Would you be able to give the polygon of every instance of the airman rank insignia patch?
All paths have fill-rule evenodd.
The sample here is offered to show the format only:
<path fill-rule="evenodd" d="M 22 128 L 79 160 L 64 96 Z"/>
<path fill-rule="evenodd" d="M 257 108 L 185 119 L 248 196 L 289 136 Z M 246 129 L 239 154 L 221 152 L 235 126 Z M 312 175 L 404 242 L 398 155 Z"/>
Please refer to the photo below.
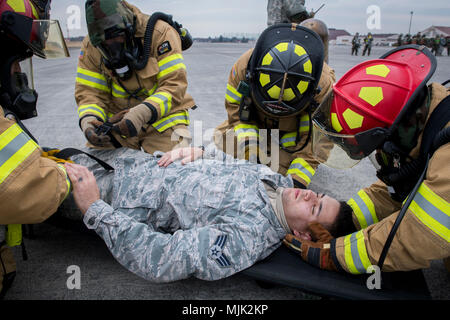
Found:
<path fill-rule="evenodd" d="M 158 55 L 162 55 L 166 53 L 171 51 L 172 49 L 170 44 L 169 41 L 166 41 L 162 43 L 158 48 Z"/>
<path fill-rule="evenodd" d="M 222 236 L 218 236 L 216 240 L 209 250 L 209 257 L 214 260 L 218 263 L 220 267 L 230 267 L 231 265 L 230 261 L 228 259 L 223 253 L 223 249 L 225 245 L 227 239 L 227 235 L 220 235 Z"/>

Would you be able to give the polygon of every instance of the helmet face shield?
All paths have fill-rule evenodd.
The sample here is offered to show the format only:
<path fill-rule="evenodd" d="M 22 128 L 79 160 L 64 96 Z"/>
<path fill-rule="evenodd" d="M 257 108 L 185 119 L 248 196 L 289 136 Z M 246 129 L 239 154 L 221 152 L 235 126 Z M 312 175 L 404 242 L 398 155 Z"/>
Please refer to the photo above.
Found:
<path fill-rule="evenodd" d="M 313 153 L 317 161 L 330 167 L 340 169 L 350 168 L 356 165 L 364 156 L 358 146 L 357 141 L 354 135 L 339 134 L 333 127 L 333 117 L 330 117 L 330 110 L 334 97 L 333 91 L 323 100 L 322 103 L 313 115 L 312 124 L 313 122 L 312 147 Z"/>
<path fill-rule="evenodd" d="M 27 79 L 28 79 L 28 87 L 34 90 L 35 89 L 34 80 L 34 73 L 33 69 L 32 58 L 28 58 L 24 60 L 19 62 L 21 73 L 25 74 Z"/>
<path fill-rule="evenodd" d="M 46 59 L 61 58 L 66 57 L 70 57 L 70 55 L 58 20 L 34 20 L 33 22 L 31 35 L 30 40 L 30 46 L 35 54 L 40 57 Z"/>
<path fill-rule="evenodd" d="M 376 128 L 355 134 L 345 134 L 339 133 L 342 129 L 337 113 L 332 113 L 333 105 L 336 101 L 336 97 L 333 89 L 325 98 L 313 115 L 313 135 L 312 142 L 313 154 L 318 161 L 330 167 L 341 169 L 350 168 L 354 166 L 380 146 L 386 138 L 387 133 L 387 129 L 381 128 Z"/>

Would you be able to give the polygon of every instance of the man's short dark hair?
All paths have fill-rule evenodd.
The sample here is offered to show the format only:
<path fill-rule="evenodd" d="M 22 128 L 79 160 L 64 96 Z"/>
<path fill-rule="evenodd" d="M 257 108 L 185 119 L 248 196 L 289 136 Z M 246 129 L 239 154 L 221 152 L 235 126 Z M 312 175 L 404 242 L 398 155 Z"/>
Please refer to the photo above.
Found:
<path fill-rule="evenodd" d="M 344 201 L 340 201 L 340 208 L 336 218 L 334 222 L 328 229 L 328 230 L 334 238 L 336 238 L 350 234 L 357 231 L 354 225 L 352 217 L 353 211 L 351 207 Z"/>

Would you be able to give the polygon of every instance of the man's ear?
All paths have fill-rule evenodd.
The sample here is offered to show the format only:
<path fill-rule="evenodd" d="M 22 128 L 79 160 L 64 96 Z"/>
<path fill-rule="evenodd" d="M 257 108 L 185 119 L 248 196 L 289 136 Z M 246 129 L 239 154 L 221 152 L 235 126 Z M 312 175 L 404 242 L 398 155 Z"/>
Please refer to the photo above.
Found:
<path fill-rule="evenodd" d="M 311 241 L 312 239 L 311 234 L 308 232 L 298 232 L 297 230 L 293 230 L 294 235 L 302 240 L 304 240 Z"/>

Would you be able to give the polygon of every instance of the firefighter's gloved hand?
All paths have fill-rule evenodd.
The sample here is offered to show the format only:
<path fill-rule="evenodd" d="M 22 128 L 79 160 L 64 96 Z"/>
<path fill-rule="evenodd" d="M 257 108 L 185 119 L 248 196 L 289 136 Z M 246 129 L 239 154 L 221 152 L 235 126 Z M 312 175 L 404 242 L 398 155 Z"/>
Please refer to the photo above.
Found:
<path fill-rule="evenodd" d="M 309 229 L 313 238 L 317 241 L 304 240 L 291 234 L 287 234 L 283 242 L 287 247 L 300 255 L 303 260 L 315 266 L 325 270 L 336 271 L 338 270 L 332 259 L 330 250 L 331 246 L 330 243 L 333 238 L 331 234 L 320 224 L 318 222 L 309 223 Z"/>
<path fill-rule="evenodd" d="M 85 135 L 88 141 L 93 145 L 99 147 L 112 147 L 111 140 L 109 136 L 105 135 L 99 135 L 96 133 L 94 128 L 89 128 L 85 130 Z"/>
<path fill-rule="evenodd" d="M 112 130 L 117 133 L 124 138 L 133 137 L 137 136 L 141 131 L 143 126 L 147 124 L 152 118 L 152 112 L 148 106 L 144 104 L 141 104 L 130 109 L 118 123 L 114 126 Z"/>
<path fill-rule="evenodd" d="M 121 111 L 117 113 L 110 118 L 108 120 L 109 123 L 115 124 L 121 121 L 124 117 L 130 110 L 128 109 Z"/>
<path fill-rule="evenodd" d="M 110 137 L 106 135 L 100 135 L 96 133 L 96 129 L 104 123 L 100 121 L 93 117 L 85 117 L 81 122 L 81 127 L 84 134 L 87 140 L 93 145 L 97 147 L 104 147 L 113 148 Z"/>

